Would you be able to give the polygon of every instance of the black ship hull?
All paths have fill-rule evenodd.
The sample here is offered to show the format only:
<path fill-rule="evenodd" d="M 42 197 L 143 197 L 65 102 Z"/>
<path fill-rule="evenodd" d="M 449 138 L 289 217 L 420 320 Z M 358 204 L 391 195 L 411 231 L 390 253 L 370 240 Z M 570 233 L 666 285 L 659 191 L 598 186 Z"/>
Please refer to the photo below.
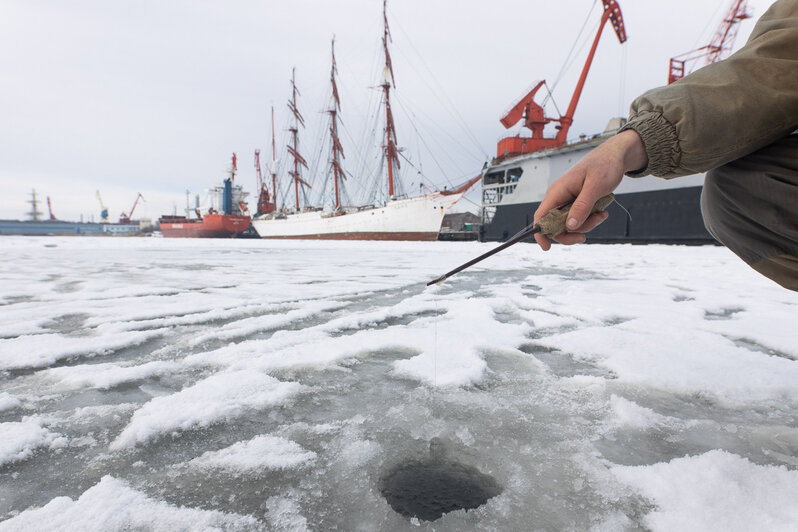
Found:
<path fill-rule="evenodd" d="M 607 209 L 610 214 L 608 219 L 586 236 L 589 243 L 621 243 L 712 244 L 717 243 L 705 228 L 701 214 L 700 205 L 701 186 L 616 194 L 616 202 Z M 481 241 L 504 241 L 531 223 L 539 202 L 531 202 L 506 205 L 498 205 L 491 223 L 482 226 L 480 237 Z"/>

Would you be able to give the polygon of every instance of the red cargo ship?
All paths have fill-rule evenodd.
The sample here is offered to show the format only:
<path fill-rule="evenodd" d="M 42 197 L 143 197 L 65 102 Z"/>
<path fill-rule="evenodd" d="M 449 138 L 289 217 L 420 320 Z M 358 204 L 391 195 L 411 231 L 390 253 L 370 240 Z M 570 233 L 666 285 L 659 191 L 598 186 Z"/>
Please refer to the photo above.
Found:
<path fill-rule="evenodd" d="M 160 230 L 164 237 L 203 238 L 233 238 L 249 228 L 251 219 L 245 200 L 247 193 L 243 191 L 242 186 L 234 184 L 236 168 L 236 156 L 234 152 L 229 177 L 225 179 L 222 185 L 214 187 L 208 191 L 209 195 L 210 205 L 205 214 L 201 214 L 198 195 L 195 209 L 189 209 L 187 204 L 186 216 L 172 215 L 164 215 L 159 220 Z M 196 218 L 188 217 L 191 212 L 196 214 Z"/>
<path fill-rule="evenodd" d="M 246 230 L 250 224 L 250 217 L 245 215 L 210 214 L 206 214 L 200 219 L 190 219 L 184 216 L 162 216 L 159 220 L 160 229 L 164 237 L 227 238 L 232 238 Z"/>

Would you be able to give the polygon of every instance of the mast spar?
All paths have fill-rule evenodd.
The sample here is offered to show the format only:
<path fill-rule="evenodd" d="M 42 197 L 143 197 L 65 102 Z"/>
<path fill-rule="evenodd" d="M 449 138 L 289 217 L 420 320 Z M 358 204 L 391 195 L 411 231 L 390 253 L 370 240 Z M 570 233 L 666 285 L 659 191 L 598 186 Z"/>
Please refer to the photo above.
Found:
<path fill-rule="evenodd" d="M 299 185 L 310 187 L 310 185 L 300 177 L 300 166 L 308 167 L 306 160 L 302 157 L 298 151 L 298 133 L 300 124 L 304 128 L 304 120 L 297 107 L 296 102 L 296 98 L 299 93 L 295 81 L 295 67 L 292 71 L 292 77 L 291 81 L 292 89 L 292 98 L 288 101 L 288 106 L 292 113 L 294 118 L 294 122 L 293 126 L 289 128 L 292 136 L 292 144 L 286 147 L 294 160 L 293 167 L 293 171 L 288 171 L 294 181 L 296 204 L 296 210 L 300 211 L 299 198 Z"/>
<path fill-rule="evenodd" d="M 336 81 L 337 68 L 334 49 L 335 39 L 333 36 L 331 50 L 332 50 L 331 61 L 331 73 L 330 77 L 331 81 L 332 95 L 331 107 L 328 111 L 331 118 L 330 128 L 331 142 L 331 157 L 330 162 L 334 175 L 334 187 L 335 197 L 334 210 L 337 211 L 341 208 L 339 187 L 342 183 L 341 179 L 346 179 L 345 175 L 341 166 L 339 158 L 345 158 L 341 144 L 337 132 L 337 115 L 340 110 L 340 101 Z"/>
<path fill-rule="evenodd" d="M 396 136 L 395 129 L 390 102 L 390 89 L 392 85 L 395 87 L 395 82 L 390 53 L 389 54 L 388 43 L 391 39 L 387 16 L 387 0 L 383 0 L 383 12 L 384 24 L 383 45 L 385 56 L 384 81 L 381 87 L 383 88 L 386 119 L 385 132 L 385 143 L 383 147 L 388 168 L 389 199 L 395 197 L 394 174 L 394 169 L 400 169 L 400 165 L 398 157 L 398 150 L 396 146 Z"/>

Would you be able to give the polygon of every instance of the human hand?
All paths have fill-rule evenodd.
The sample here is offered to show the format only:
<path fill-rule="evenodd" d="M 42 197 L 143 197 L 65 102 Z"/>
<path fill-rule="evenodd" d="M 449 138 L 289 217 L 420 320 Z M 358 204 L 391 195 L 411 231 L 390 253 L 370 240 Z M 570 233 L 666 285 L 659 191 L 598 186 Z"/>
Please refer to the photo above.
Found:
<path fill-rule="evenodd" d="M 558 242 L 568 245 L 585 242 L 585 234 L 607 219 L 608 212 L 589 213 L 598 199 L 612 192 L 620 183 L 625 172 L 637 170 L 645 167 L 648 161 L 644 146 L 638 134 L 632 130 L 626 130 L 612 137 L 594 149 L 575 165 L 551 184 L 543 200 L 533 216 L 536 223 L 551 210 L 573 200 L 572 206 L 566 223 L 567 231 L 554 237 Z M 544 251 L 551 248 L 551 239 L 537 232 L 535 239 Z"/>

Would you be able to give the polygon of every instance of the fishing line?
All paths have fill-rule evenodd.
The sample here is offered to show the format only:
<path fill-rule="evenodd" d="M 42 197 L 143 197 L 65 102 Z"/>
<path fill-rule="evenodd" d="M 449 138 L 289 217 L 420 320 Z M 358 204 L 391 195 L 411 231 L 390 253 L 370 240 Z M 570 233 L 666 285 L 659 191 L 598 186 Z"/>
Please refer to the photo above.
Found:
<path fill-rule="evenodd" d="M 626 214 L 629 221 L 630 219 L 630 222 L 633 218 L 629 210 L 624 207 L 616 198 L 614 201 Z"/>
<path fill-rule="evenodd" d="M 435 311 L 434 334 L 433 364 L 433 394 L 437 389 L 437 359 L 438 337 L 438 301 L 436 296 L 435 298 Z"/>

